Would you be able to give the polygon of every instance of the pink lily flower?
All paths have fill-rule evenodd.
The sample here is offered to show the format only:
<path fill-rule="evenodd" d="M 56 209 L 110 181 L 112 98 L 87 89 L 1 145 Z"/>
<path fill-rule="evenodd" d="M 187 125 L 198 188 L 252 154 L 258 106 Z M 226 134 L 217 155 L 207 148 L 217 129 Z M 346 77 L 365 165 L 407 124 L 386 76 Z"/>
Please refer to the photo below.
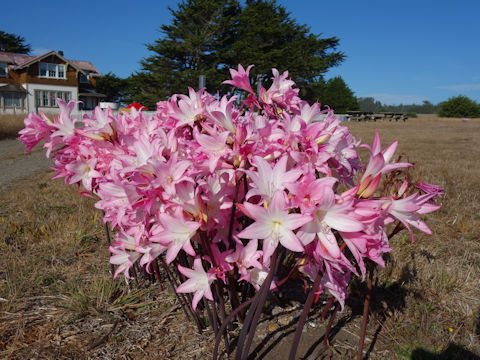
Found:
<path fill-rule="evenodd" d="M 128 211 L 132 209 L 132 205 L 137 201 L 139 197 L 135 187 L 132 185 L 125 185 L 119 182 L 105 182 L 100 184 L 96 194 L 101 198 L 95 205 L 95 207 L 105 211 L 104 222 L 110 221 L 112 224 L 112 228 L 120 224 L 125 220 L 125 216 Z"/>
<path fill-rule="evenodd" d="M 260 94 L 260 97 L 263 103 L 271 105 L 275 102 L 280 105 L 290 104 L 295 97 L 296 99 L 299 89 L 293 89 L 294 82 L 290 79 L 287 80 L 288 75 L 288 71 L 285 71 L 281 76 L 277 69 L 272 69 L 273 77 L 273 81 L 271 86 L 267 91 L 262 87 Z"/>
<path fill-rule="evenodd" d="M 70 115 L 72 110 L 73 110 L 77 101 L 71 99 L 68 104 L 64 101 L 57 98 L 56 101 L 60 109 L 60 115 L 54 118 L 53 126 L 58 129 L 52 135 L 52 137 L 59 136 L 70 136 L 74 135 L 75 131 L 75 124 L 77 121 L 77 119 L 71 119 Z"/>
<path fill-rule="evenodd" d="M 289 191 L 291 195 L 289 196 L 293 196 L 292 202 L 292 206 L 299 207 L 302 211 L 306 211 L 314 207 L 322 201 L 324 190 L 325 187 L 330 189 L 339 181 L 333 177 L 326 177 L 318 179 L 309 171 L 305 176 L 302 177 L 301 181 L 298 181 L 286 184 L 286 187 Z"/>
<path fill-rule="evenodd" d="M 125 278 L 130 278 L 129 270 L 140 256 L 139 253 L 126 250 L 118 248 L 112 245 L 108 250 L 113 254 L 110 258 L 110 263 L 115 265 L 119 265 L 115 271 L 114 276 L 114 280 L 118 275 L 119 273 L 124 272 Z"/>
<path fill-rule="evenodd" d="M 19 131 L 20 136 L 19 139 L 22 143 L 26 145 L 26 153 L 30 152 L 32 148 L 44 139 L 48 138 L 55 129 L 52 122 L 41 112 L 39 112 L 42 117 L 41 119 L 36 113 L 30 113 L 24 120 L 25 128 Z"/>
<path fill-rule="evenodd" d="M 232 78 L 232 80 L 227 80 L 221 83 L 224 84 L 228 84 L 242 89 L 252 94 L 255 94 L 250 84 L 249 73 L 250 69 L 255 65 L 251 65 L 247 67 L 247 70 L 244 69 L 242 65 L 238 64 L 238 71 L 231 69 L 229 70 Z"/>
<path fill-rule="evenodd" d="M 416 184 L 416 186 L 417 188 L 424 192 L 428 194 L 432 194 L 435 196 L 440 196 L 444 194 L 444 189 L 439 186 L 421 182 L 423 181 L 421 181 Z"/>
<path fill-rule="evenodd" d="M 299 178 L 302 172 L 300 169 L 293 169 L 289 171 L 286 171 L 288 156 L 285 155 L 274 165 L 273 170 L 269 162 L 259 156 L 254 156 L 256 171 L 246 170 L 245 171 L 255 185 L 256 187 L 250 189 L 246 195 L 246 200 L 255 195 L 260 195 L 268 202 L 277 190 L 283 190 L 288 183 L 292 183 Z"/>
<path fill-rule="evenodd" d="M 348 232 L 363 231 L 364 225 L 352 211 L 353 200 L 336 203 L 335 196 L 333 191 L 331 182 L 323 181 L 316 190 L 315 197 L 322 200 L 317 207 L 312 210 L 313 220 L 302 227 L 298 234 L 304 246 L 314 240 L 316 234 L 321 242 L 332 258 L 338 258 L 342 255 L 336 238 L 331 229 Z"/>
<path fill-rule="evenodd" d="M 333 273 L 333 271 L 328 271 L 328 269 L 324 273 L 324 275 L 321 280 L 321 287 L 329 292 L 333 296 L 337 299 L 341 307 L 341 311 L 343 311 L 345 301 L 348 295 L 347 287 L 350 281 L 350 273 L 341 274 L 339 273 Z"/>
<path fill-rule="evenodd" d="M 227 153 L 228 149 L 226 142 L 228 137 L 230 133 L 229 131 L 225 131 L 214 136 L 210 136 L 205 134 L 201 134 L 195 131 L 195 138 L 200 145 L 202 150 L 207 154 L 209 159 L 208 162 L 210 172 L 213 173 L 217 165 L 220 158 Z"/>
<path fill-rule="evenodd" d="M 234 124 L 234 119 L 239 115 L 235 111 L 234 104 L 237 98 L 238 97 L 234 96 L 228 99 L 226 95 L 222 97 L 221 101 L 213 104 L 207 110 L 213 121 L 214 121 L 221 126 L 226 130 L 230 131 L 234 135 L 236 132 L 236 128 Z"/>
<path fill-rule="evenodd" d="M 247 275 L 241 277 L 240 279 L 248 282 L 258 291 L 266 279 L 268 275 L 268 273 L 270 269 L 267 267 L 263 267 L 259 269 L 255 267 L 253 268 L 248 270 Z M 273 282 L 270 285 L 270 290 L 276 289 L 277 285 L 275 281 L 271 281 Z"/>
<path fill-rule="evenodd" d="M 149 243 L 148 245 L 144 246 L 138 246 L 134 249 L 140 254 L 144 254 L 143 255 L 140 260 L 139 264 L 142 266 L 146 266 L 147 271 L 151 274 L 151 269 L 149 272 L 151 262 L 152 262 L 168 248 L 163 245 L 158 243 Z"/>
<path fill-rule="evenodd" d="M 190 241 L 200 226 L 200 223 L 193 221 L 189 221 L 185 220 L 181 207 L 177 207 L 173 217 L 166 213 L 159 214 L 159 219 L 165 230 L 155 235 L 151 236 L 150 240 L 154 242 L 159 242 L 163 245 L 168 246 L 166 257 L 167 264 L 171 263 L 175 258 L 180 250 L 183 249 L 188 254 L 192 256 L 196 255 Z"/>
<path fill-rule="evenodd" d="M 359 183 L 358 195 L 361 197 L 366 198 L 370 197 L 376 190 L 380 182 L 381 175 L 394 170 L 401 168 L 412 166 L 410 163 L 389 163 L 395 151 L 399 141 L 395 141 L 382 151 L 381 150 L 381 145 L 378 132 L 376 129 L 374 140 L 371 147 L 368 145 L 362 145 L 370 150 L 370 160 Z"/>
<path fill-rule="evenodd" d="M 285 195 L 283 191 L 276 191 L 267 210 L 263 207 L 246 202 L 242 204 L 248 212 L 247 215 L 253 218 L 255 222 L 239 233 L 237 237 L 248 239 L 263 239 L 263 258 L 264 264 L 268 263 L 271 256 L 278 245 L 279 242 L 286 248 L 292 251 L 299 252 L 303 252 L 303 246 L 293 231 L 312 220 L 312 216 L 300 214 L 289 214 L 286 206 Z"/>
<path fill-rule="evenodd" d="M 258 260 L 262 255 L 262 251 L 258 250 L 258 239 L 252 239 L 244 247 L 241 241 L 236 241 L 236 251 L 226 257 L 226 261 L 233 263 L 235 263 L 238 269 L 239 273 L 243 276 L 247 276 L 247 270 L 253 267 L 258 269 L 262 269 L 262 266 Z"/>
<path fill-rule="evenodd" d="M 192 303 L 192 307 L 194 311 L 196 311 L 197 305 L 200 300 L 204 297 L 209 300 L 213 301 L 213 296 L 210 287 L 211 283 L 216 279 L 215 275 L 209 271 L 206 273 L 202 265 L 202 261 L 198 256 L 194 261 L 193 270 L 182 266 L 178 264 L 178 270 L 185 276 L 189 278 L 189 279 L 180 285 L 176 290 L 177 293 L 187 293 L 194 292 Z"/>
<path fill-rule="evenodd" d="M 197 93 L 193 88 L 189 87 L 189 96 L 183 95 L 179 95 L 180 100 L 178 102 L 178 106 L 175 106 L 174 110 L 171 116 L 178 121 L 178 127 L 191 124 L 200 118 L 205 110 L 205 105 L 202 96 L 205 90 L 201 89 Z"/>
<path fill-rule="evenodd" d="M 402 222 L 408 230 L 411 236 L 412 244 L 414 241 L 414 235 L 410 225 L 431 236 L 432 232 L 429 228 L 416 214 L 423 214 L 438 210 L 441 206 L 426 202 L 434 195 L 427 194 L 420 197 L 417 192 L 405 198 L 396 200 L 392 199 L 383 200 L 382 205 L 382 209 L 393 217 Z"/>
<path fill-rule="evenodd" d="M 176 191 L 175 185 L 185 180 L 189 180 L 189 177 L 184 174 L 187 169 L 191 166 L 191 162 L 187 160 L 177 160 L 178 156 L 178 153 L 174 153 L 168 162 L 156 161 L 152 163 L 157 177 L 151 184 L 155 187 L 161 186 L 167 194 L 171 196 L 175 195 Z"/>
<path fill-rule="evenodd" d="M 93 158 L 88 160 L 84 159 L 79 159 L 76 161 L 66 165 L 65 168 L 73 174 L 69 179 L 69 184 L 77 183 L 81 181 L 85 189 L 92 192 L 92 181 L 94 178 L 98 178 L 102 176 L 102 174 L 95 170 L 97 160 Z"/>
<path fill-rule="evenodd" d="M 323 112 L 320 107 L 320 104 L 317 102 L 310 106 L 308 102 L 306 101 L 305 101 L 301 103 L 300 108 L 300 117 L 302 118 L 306 125 L 308 125 L 315 122 L 321 121 Z"/>

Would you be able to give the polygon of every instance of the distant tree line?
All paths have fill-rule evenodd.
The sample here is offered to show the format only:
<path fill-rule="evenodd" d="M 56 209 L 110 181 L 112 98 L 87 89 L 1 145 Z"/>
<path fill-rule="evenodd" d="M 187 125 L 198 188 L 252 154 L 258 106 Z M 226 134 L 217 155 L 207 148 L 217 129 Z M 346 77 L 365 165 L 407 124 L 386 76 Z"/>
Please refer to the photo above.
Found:
<path fill-rule="evenodd" d="M 435 105 L 425 99 L 421 105 L 417 104 L 384 105 L 380 101 L 376 100 L 372 97 L 368 97 L 358 98 L 359 107 L 361 112 L 362 111 L 377 113 L 386 112 L 400 112 L 414 114 L 437 114 L 441 117 L 471 117 L 473 118 L 480 117 L 480 104 L 469 98 L 463 95 L 449 98 L 448 100 L 439 103 Z"/>
<path fill-rule="evenodd" d="M 416 104 L 411 104 L 389 105 L 383 104 L 379 101 L 371 97 L 364 97 L 362 98 L 358 98 L 358 100 L 360 111 L 373 112 L 373 113 L 390 112 L 397 112 L 421 114 L 432 114 L 437 113 L 438 109 L 438 105 L 433 105 L 430 101 L 424 100 L 422 105 Z"/>

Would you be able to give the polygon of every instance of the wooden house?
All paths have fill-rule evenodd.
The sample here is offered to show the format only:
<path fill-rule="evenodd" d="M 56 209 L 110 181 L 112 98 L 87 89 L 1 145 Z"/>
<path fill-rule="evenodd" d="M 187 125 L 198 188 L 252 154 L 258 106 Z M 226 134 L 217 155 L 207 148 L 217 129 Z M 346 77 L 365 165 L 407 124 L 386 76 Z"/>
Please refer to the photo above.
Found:
<path fill-rule="evenodd" d="M 106 96 L 95 91 L 97 80 L 101 75 L 92 63 L 85 61 L 69 60 L 64 57 L 62 52 L 52 51 L 39 56 L 33 56 L 0 51 L 0 113 L 21 113 L 41 110 L 45 112 L 58 112 L 58 106 L 55 99 L 60 98 L 66 101 L 73 99 L 81 101 L 74 110 L 91 110 Z"/>

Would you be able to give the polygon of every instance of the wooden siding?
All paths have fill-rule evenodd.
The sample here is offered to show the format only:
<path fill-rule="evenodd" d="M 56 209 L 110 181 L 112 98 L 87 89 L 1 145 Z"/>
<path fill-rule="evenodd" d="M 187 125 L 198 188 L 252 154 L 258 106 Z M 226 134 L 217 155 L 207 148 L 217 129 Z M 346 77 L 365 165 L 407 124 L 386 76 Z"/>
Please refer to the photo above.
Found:
<path fill-rule="evenodd" d="M 93 88 L 96 88 L 97 84 L 97 77 L 94 77 L 90 76 L 89 79 L 90 83 Z"/>
<path fill-rule="evenodd" d="M 7 69 L 7 77 L 0 77 L 0 84 L 20 84 L 21 82 L 20 75 L 12 70 L 11 69 Z"/>
<path fill-rule="evenodd" d="M 7 77 L 0 77 L 0 84 L 23 84 L 27 83 L 51 85 L 64 86 L 72 86 L 95 89 L 97 80 L 95 77 L 89 77 L 90 83 L 79 83 L 79 72 L 69 64 L 66 68 L 66 79 L 59 79 L 43 78 L 39 77 L 39 62 L 46 63 L 66 64 L 61 59 L 54 55 L 52 55 L 40 61 L 32 63 L 31 65 L 25 68 L 17 70 L 7 69 Z"/>
<path fill-rule="evenodd" d="M 66 73 L 66 79 L 59 79 L 43 78 L 39 77 L 39 62 L 37 62 L 28 67 L 28 71 L 24 71 L 25 81 L 22 83 L 32 83 L 52 85 L 76 86 L 78 85 L 77 70 L 71 66 L 67 66 Z M 54 63 L 54 62 L 49 59 L 54 59 L 61 60 L 56 57 L 51 56 L 41 61 L 41 62 L 45 63 Z M 62 64 L 66 64 L 64 62 L 58 61 L 56 63 Z"/>

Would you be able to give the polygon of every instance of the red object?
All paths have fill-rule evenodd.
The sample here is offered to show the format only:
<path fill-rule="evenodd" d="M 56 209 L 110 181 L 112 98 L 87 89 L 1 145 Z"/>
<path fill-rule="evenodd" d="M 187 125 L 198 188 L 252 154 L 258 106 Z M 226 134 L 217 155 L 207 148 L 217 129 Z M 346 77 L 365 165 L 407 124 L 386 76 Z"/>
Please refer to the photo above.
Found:
<path fill-rule="evenodd" d="M 148 110 L 148 108 L 137 102 L 135 102 L 127 106 L 125 107 L 127 108 L 134 108 L 138 110 Z"/>

